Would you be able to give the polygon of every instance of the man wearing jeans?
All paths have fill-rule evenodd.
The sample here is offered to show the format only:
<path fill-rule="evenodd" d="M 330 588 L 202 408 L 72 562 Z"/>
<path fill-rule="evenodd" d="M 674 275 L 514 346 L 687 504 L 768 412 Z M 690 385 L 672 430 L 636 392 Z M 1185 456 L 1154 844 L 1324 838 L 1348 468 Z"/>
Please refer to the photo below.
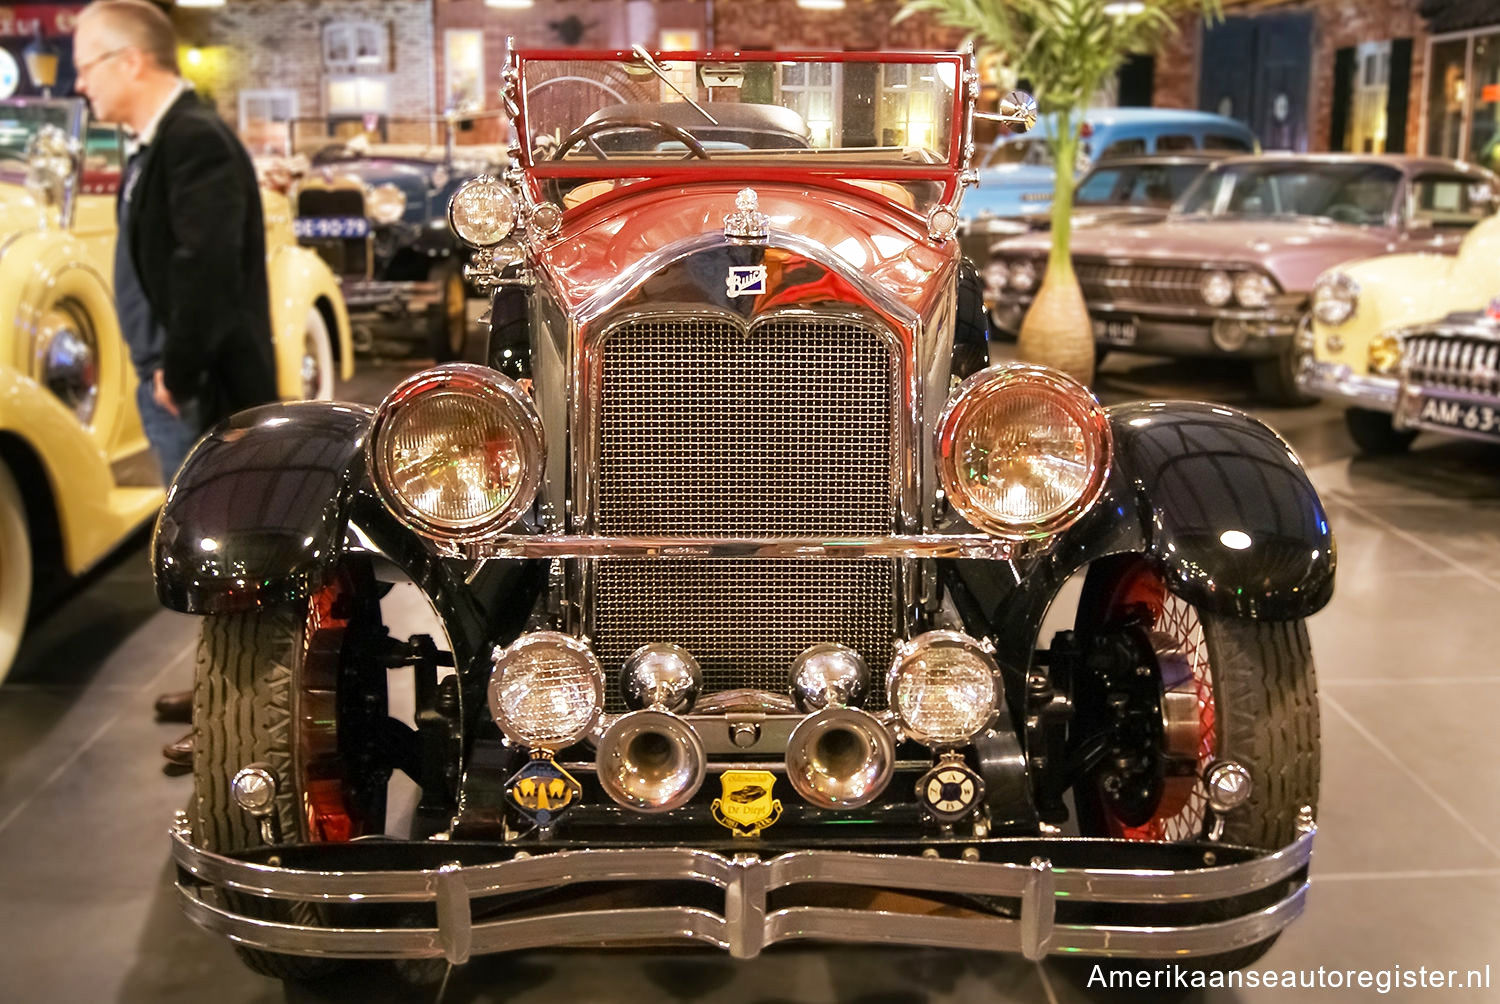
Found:
<path fill-rule="evenodd" d="M 200 101 L 178 74 L 175 33 L 165 13 L 145 0 L 97 0 L 80 14 L 74 44 L 77 90 L 88 98 L 98 119 L 123 124 L 134 137 L 134 150 L 121 177 L 114 286 L 121 327 L 140 381 L 137 398 L 144 429 L 169 483 L 194 443 L 207 430 L 235 411 L 276 400 L 275 362 L 271 338 L 262 210 L 253 166 L 243 146 L 212 109 Z M 187 720 L 191 709 L 190 693 L 159 697 L 156 710 L 165 718 Z M 163 750 L 169 761 L 191 763 L 191 733 Z"/>

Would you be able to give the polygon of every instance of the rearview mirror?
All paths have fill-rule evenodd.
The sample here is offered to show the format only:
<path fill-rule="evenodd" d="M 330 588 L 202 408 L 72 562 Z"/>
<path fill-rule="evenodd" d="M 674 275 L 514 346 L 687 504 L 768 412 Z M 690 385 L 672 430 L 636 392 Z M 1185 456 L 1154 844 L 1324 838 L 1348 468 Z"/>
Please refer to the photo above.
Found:
<path fill-rule="evenodd" d="M 1014 90 L 1007 94 L 1000 100 L 998 113 L 975 112 L 976 117 L 983 120 L 997 122 L 1010 126 L 1013 132 L 1018 134 L 1027 132 L 1034 128 L 1038 114 L 1037 104 L 1033 96 L 1020 90 Z"/>

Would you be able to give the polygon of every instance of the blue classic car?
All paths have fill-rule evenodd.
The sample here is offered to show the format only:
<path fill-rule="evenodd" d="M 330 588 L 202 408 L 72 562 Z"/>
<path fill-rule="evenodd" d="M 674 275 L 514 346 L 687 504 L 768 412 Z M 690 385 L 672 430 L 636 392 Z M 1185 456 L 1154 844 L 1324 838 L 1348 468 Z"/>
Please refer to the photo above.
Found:
<path fill-rule="evenodd" d="M 1081 176 L 1099 159 L 1196 150 L 1251 152 L 1258 148 L 1254 135 L 1244 123 L 1223 116 L 1192 110 L 1131 107 L 1090 109 L 1085 115 L 1076 173 Z M 1026 219 L 1047 213 L 1052 199 L 1055 173 L 1049 141 L 1056 124 L 1048 118 L 1039 119 L 1035 130 L 1023 136 L 1007 136 L 998 141 L 979 162 L 979 185 L 964 198 L 963 209 L 967 231 L 998 235 L 1019 233 L 1031 228 Z"/>
<path fill-rule="evenodd" d="M 372 144 L 359 140 L 329 143 L 314 153 L 294 195 L 298 241 L 319 253 L 339 277 L 359 347 L 368 349 L 378 339 L 420 340 L 416 347 L 441 362 L 461 356 L 467 331 L 467 287 L 446 216 L 446 206 L 457 186 L 478 175 L 502 173 L 506 161 L 502 152 L 490 147 Z"/>

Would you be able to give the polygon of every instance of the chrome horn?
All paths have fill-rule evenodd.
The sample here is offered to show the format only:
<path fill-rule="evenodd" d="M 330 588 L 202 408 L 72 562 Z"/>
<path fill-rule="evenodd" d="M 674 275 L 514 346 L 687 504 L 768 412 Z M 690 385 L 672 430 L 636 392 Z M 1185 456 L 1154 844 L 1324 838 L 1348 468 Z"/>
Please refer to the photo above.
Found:
<path fill-rule="evenodd" d="M 893 774 L 895 755 L 894 741 L 887 727 L 869 713 L 847 706 L 863 697 L 871 675 L 862 658 L 850 648 L 835 644 L 818 644 L 801 653 L 792 666 L 792 687 L 800 708 L 815 712 L 798 724 L 789 738 L 786 755 L 788 778 L 794 789 L 808 802 L 826 808 L 855 808 L 869 803 L 885 789 Z"/>
<path fill-rule="evenodd" d="M 677 713 L 690 710 L 701 686 L 701 670 L 691 654 L 673 644 L 657 643 L 643 646 L 627 658 L 622 678 L 622 691 L 627 706 L 637 709 L 618 718 L 604 733 L 597 745 L 596 768 L 600 785 L 613 802 L 646 813 L 670 811 L 685 804 L 699 791 L 705 775 L 705 756 L 700 739 L 690 725 Z"/>

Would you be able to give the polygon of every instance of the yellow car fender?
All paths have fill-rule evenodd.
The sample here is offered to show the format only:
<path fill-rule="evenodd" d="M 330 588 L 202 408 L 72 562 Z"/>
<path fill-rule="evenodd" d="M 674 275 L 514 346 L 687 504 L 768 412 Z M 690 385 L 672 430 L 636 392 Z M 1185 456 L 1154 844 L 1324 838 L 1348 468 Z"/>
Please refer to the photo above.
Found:
<path fill-rule="evenodd" d="M 301 398 L 301 366 L 308 311 L 315 308 L 323 314 L 339 365 L 339 376 L 346 381 L 354 372 L 352 337 L 347 310 L 336 278 L 326 264 L 316 254 L 302 247 L 282 245 L 271 249 L 268 262 L 268 281 L 271 297 L 272 328 L 276 351 L 278 390 L 283 399 Z"/>
<path fill-rule="evenodd" d="M 46 477 L 61 531 L 64 564 L 71 574 L 80 574 L 112 548 L 129 530 L 150 516 L 162 501 L 160 489 L 116 489 L 107 455 L 67 408 L 38 382 L 8 366 L 0 366 L 0 435 L 19 441 L 37 458 Z"/>

